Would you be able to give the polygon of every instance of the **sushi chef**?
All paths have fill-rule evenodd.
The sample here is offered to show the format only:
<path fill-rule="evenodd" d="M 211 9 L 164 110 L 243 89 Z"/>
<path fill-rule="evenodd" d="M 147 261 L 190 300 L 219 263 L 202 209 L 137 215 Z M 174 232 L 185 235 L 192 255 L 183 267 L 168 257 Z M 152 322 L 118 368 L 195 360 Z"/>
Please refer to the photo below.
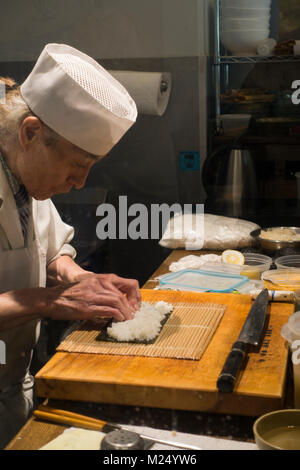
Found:
<path fill-rule="evenodd" d="M 29 76 L 19 88 L 11 79 L 4 79 L 6 94 L 5 99 L 0 105 L 0 339 L 5 358 L 0 359 L 0 449 L 6 445 L 28 418 L 33 408 L 33 379 L 29 372 L 32 351 L 39 336 L 40 319 L 47 318 L 68 320 L 93 319 L 103 316 L 112 317 L 119 321 L 130 319 L 140 303 L 139 287 L 137 281 L 121 278 L 115 275 L 93 274 L 81 269 L 74 260 L 76 253 L 70 243 L 73 236 L 73 228 L 63 223 L 50 199 L 54 194 L 67 193 L 73 188 L 79 189 L 83 187 L 91 167 L 104 157 L 136 121 L 137 114 L 136 105 L 125 89 L 95 61 L 83 53 L 69 46 L 60 44 L 48 44 L 42 52 Z"/>

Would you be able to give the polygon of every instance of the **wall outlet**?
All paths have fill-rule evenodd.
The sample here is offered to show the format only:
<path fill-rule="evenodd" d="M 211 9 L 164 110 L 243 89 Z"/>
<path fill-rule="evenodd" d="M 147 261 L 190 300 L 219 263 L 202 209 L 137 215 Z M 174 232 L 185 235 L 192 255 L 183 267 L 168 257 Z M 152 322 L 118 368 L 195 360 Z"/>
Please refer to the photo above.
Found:
<path fill-rule="evenodd" d="M 199 171 L 200 169 L 200 156 L 199 152 L 187 151 L 183 152 L 180 152 L 179 156 L 179 160 L 180 170 L 183 171 Z"/>

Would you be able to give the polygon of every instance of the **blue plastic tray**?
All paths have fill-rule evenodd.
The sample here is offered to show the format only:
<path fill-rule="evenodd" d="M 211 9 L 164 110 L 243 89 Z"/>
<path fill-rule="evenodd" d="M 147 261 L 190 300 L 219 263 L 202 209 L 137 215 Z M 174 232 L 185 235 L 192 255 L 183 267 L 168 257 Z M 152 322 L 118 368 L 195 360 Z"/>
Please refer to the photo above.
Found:
<path fill-rule="evenodd" d="M 239 275 L 227 274 L 202 270 L 191 270 L 183 270 L 163 276 L 160 280 L 160 285 L 181 290 L 205 291 L 221 293 L 231 292 L 249 280 L 248 277 Z"/>

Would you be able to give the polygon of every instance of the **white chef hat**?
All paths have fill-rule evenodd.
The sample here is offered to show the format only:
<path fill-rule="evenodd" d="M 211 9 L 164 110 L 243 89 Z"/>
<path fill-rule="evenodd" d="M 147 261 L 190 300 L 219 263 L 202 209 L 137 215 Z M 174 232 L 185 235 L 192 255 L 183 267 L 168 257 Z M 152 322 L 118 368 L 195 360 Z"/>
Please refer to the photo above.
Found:
<path fill-rule="evenodd" d="M 85 151 L 97 155 L 105 155 L 122 137 L 137 119 L 137 109 L 135 103 L 123 86 L 92 58 L 70 46 L 61 44 L 47 44 L 43 50 L 32 71 L 21 87 L 21 95 L 31 110 L 47 125 L 61 136 Z"/>

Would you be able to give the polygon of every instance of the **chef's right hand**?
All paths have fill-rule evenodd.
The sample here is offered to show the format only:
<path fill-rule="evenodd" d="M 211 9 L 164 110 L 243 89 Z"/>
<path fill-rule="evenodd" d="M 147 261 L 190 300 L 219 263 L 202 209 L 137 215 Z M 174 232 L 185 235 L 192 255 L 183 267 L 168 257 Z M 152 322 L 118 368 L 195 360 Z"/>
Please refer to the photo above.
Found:
<path fill-rule="evenodd" d="M 53 319 L 62 320 L 96 320 L 102 317 L 112 317 L 119 322 L 133 318 L 133 311 L 125 298 L 121 293 L 104 290 L 100 290 L 98 280 L 89 278 L 76 283 L 63 286 L 52 287 L 47 289 L 50 298 L 47 303 L 48 307 L 45 315 Z"/>

